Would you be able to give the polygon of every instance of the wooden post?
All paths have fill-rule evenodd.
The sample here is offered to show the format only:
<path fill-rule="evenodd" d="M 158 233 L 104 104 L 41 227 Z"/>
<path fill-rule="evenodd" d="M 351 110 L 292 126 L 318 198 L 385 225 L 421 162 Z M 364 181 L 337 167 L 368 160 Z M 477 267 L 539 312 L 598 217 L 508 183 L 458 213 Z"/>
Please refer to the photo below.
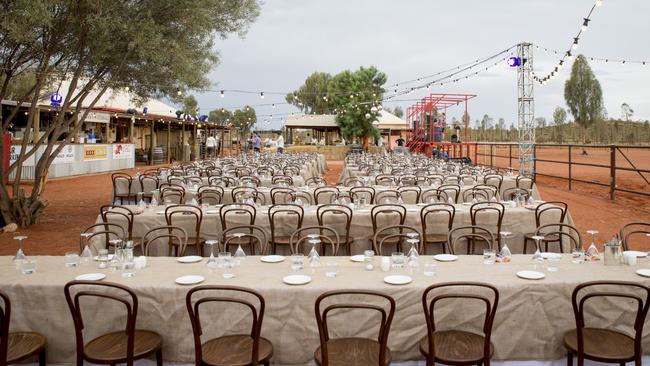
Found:
<path fill-rule="evenodd" d="M 494 147 L 491 143 L 490 146 L 490 167 L 494 167 L 493 162 L 493 153 L 494 155 L 493 148 Z"/>
<path fill-rule="evenodd" d="M 616 183 L 616 151 L 617 147 L 615 145 L 611 145 L 610 148 L 610 199 L 613 200 L 615 199 Z"/>
<path fill-rule="evenodd" d="M 171 121 L 167 121 L 168 125 L 167 132 L 167 162 L 168 164 L 171 163 L 171 157 L 170 153 L 171 145 Z"/>
<path fill-rule="evenodd" d="M 512 144 L 507 145 L 509 146 L 509 168 L 513 167 L 512 166 Z"/>
<path fill-rule="evenodd" d="M 568 145 L 568 170 L 569 186 L 569 190 L 572 190 L 572 145 Z"/>
<path fill-rule="evenodd" d="M 184 121 L 181 121 L 181 138 L 180 142 L 181 148 L 181 155 L 179 160 L 182 161 L 184 161 L 185 156 L 184 151 L 185 153 L 185 130 L 184 125 L 185 127 Z"/>
<path fill-rule="evenodd" d="M 153 154 L 154 142 L 155 124 L 155 120 L 152 120 L 152 123 L 150 129 L 150 142 L 149 155 L 150 159 L 149 161 L 149 165 L 153 165 Z"/>
<path fill-rule="evenodd" d="M 197 126 L 196 122 L 194 123 L 193 124 L 193 138 L 192 151 L 194 152 L 195 160 L 199 160 L 200 158 L 200 151 L 197 151 Z"/>

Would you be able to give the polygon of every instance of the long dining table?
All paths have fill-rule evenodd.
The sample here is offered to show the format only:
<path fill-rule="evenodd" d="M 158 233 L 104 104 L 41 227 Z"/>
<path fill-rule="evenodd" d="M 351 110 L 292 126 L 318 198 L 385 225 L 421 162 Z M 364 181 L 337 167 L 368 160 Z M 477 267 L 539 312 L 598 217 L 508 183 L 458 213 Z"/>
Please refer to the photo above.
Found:
<path fill-rule="evenodd" d="M 507 244 L 512 253 L 524 253 L 524 235 L 536 231 L 535 211 L 533 207 L 511 207 L 507 203 L 502 222 L 501 231 L 508 231 L 513 234 L 507 240 Z M 373 228 L 371 215 L 372 205 L 367 205 L 361 208 L 354 208 L 349 231 L 352 244 L 351 254 L 362 254 L 364 250 L 372 248 Z M 133 217 L 132 237 L 142 238 L 147 231 L 157 227 L 166 225 L 165 206 L 148 208 Z M 202 221 L 200 234 L 203 239 L 221 239 L 223 231 L 220 214 L 222 205 L 202 208 Z M 425 204 L 405 204 L 406 215 L 404 224 L 421 231 L 422 227 L 420 213 Z M 453 227 L 472 225 L 470 213 L 471 202 L 455 205 L 455 212 Z M 270 235 L 270 224 L 268 212 L 271 206 L 257 206 L 254 224 L 260 226 Z M 318 225 L 317 214 L 318 205 L 304 206 L 303 227 Z M 276 235 L 290 235 L 295 229 L 295 222 L 292 217 L 287 217 L 278 222 Z M 173 224 L 184 228 L 189 234 L 194 231 L 194 216 L 177 215 Z M 478 225 L 496 230 L 492 223 L 496 222 L 496 215 L 492 213 L 477 216 Z M 248 215 L 229 215 L 226 222 L 228 227 L 250 223 Z M 440 220 L 428 224 L 427 233 L 448 233 L 447 225 Z M 381 219 L 378 223 L 379 228 L 400 223 L 395 216 Z M 126 219 L 122 216 L 108 214 L 108 221 L 127 227 Z M 555 210 L 544 217 L 550 223 L 559 221 L 559 213 Z M 570 242 L 566 240 L 561 243 L 565 252 L 570 252 Z M 428 253 L 440 252 L 442 248 L 439 246 L 427 248 Z M 338 230 L 342 221 L 331 222 L 331 226 Z M 529 253 L 534 251 L 534 243 L 530 242 L 528 248 Z M 572 225 L 571 217 L 567 214 L 564 221 Z M 461 252 L 466 248 L 461 244 L 455 249 Z M 103 222 L 99 214 L 95 222 Z M 127 206 L 135 211 L 137 206 Z M 289 253 L 285 249 L 284 254 Z"/>
<path fill-rule="evenodd" d="M 375 257 L 376 269 L 367 272 L 363 263 L 352 262 L 348 257 L 321 257 L 321 266 L 293 271 L 289 259 L 279 263 L 262 263 L 259 257 L 247 256 L 234 271 L 234 278 L 225 279 L 220 269 L 207 268 L 205 258 L 199 263 L 183 264 L 170 257 L 148 257 L 146 268 L 135 271 L 134 277 L 125 277 L 120 269 L 97 269 L 95 262 L 71 268 L 64 267 L 64 257 L 52 256 L 31 257 L 37 261 L 37 271 L 29 276 L 18 271 L 10 256 L 0 257 L 0 288 L 7 292 L 12 302 L 11 331 L 33 330 L 44 334 L 48 341 L 48 361 L 52 363 L 73 362 L 75 353 L 74 326 L 64 297 L 63 286 L 77 276 L 86 273 L 102 273 L 106 275 L 105 281 L 115 282 L 132 288 L 140 300 L 136 327 L 155 331 L 162 335 L 164 359 L 169 362 L 191 363 L 194 359 L 194 347 L 191 327 L 185 304 L 185 297 L 190 287 L 176 284 L 174 279 L 184 275 L 199 275 L 204 277 L 203 285 L 234 285 L 255 289 L 265 298 L 266 307 L 261 334 L 274 344 L 273 365 L 303 365 L 311 362 L 314 350 L 319 346 L 318 330 L 314 316 L 314 303 L 318 295 L 330 290 L 357 289 L 373 290 L 392 296 L 396 302 L 396 310 L 388 339 L 394 361 L 423 360 L 417 348 L 419 341 L 427 332 L 421 301 L 423 291 L 432 284 L 454 281 L 481 281 L 497 287 L 500 297 L 492 334 L 495 360 L 555 360 L 564 357 L 563 334 L 576 326 L 570 299 L 573 290 L 578 284 L 595 280 L 615 280 L 634 281 L 650 287 L 650 279 L 635 274 L 635 270 L 648 267 L 647 259 L 640 260 L 635 266 L 605 266 L 603 261 L 574 264 L 570 255 L 565 254 L 559 262 L 557 272 L 548 272 L 546 263 L 533 263 L 530 255 L 514 255 L 510 263 L 483 264 L 483 256 L 460 256 L 456 262 L 435 262 L 431 256 L 419 256 L 420 267 L 409 267 L 382 272 Z M 436 306 L 436 321 L 440 328 L 478 329 L 482 319 L 479 310 L 466 302 L 446 301 Z M 91 302 L 84 305 L 85 336 L 88 341 L 100 333 L 122 327 L 124 309 Z M 202 313 L 205 336 L 215 337 L 237 329 L 245 331 L 250 323 L 248 310 L 231 308 Z M 376 318 L 355 313 L 345 312 L 336 315 L 330 326 L 334 336 L 351 335 L 376 338 Z M 619 328 L 624 319 L 618 315 L 620 310 L 631 310 L 631 304 L 611 300 L 586 309 L 587 318 L 599 327 Z M 300 286 L 284 284 L 283 277 L 298 273 L 311 276 L 311 282 Z M 404 285 L 391 285 L 384 282 L 385 275 L 409 275 L 413 281 Z M 517 271 L 536 269 L 545 274 L 545 278 L 538 280 L 519 279 Z M 422 270 L 424 263 L 437 263 L 434 277 L 425 276 Z M 327 263 L 336 263 L 338 268 L 336 277 L 325 276 Z M 649 326 L 644 328 L 643 347 L 645 351 L 650 350 Z"/>

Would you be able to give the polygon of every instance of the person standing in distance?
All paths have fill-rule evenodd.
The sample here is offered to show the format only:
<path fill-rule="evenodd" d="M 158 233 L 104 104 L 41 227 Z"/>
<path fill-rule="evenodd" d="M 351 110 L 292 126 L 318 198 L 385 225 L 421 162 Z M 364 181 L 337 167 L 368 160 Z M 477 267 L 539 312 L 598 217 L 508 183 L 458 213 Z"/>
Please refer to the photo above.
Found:
<path fill-rule="evenodd" d="M 211 134 L 206 138 L 205 147 L 206 145 L 207 155 L 208 159 L 212 159 L 213 157 L 216 145 L 216 141 L 215 137 Z"/>
<path fill-rule="evenodd" d="M 277 147 L 277 152 L 281 154 L 284 152 L 284 139 L 282 133 L 278 133 L 278 137 L 275 142 Z"/>
<path fill-rule="evenodd" d="M 261 149 L 261 141 L 260 137 L 256 134 L 254 134 L 253 141 L 253 149 L 255 153 L 259 153 Z"/>

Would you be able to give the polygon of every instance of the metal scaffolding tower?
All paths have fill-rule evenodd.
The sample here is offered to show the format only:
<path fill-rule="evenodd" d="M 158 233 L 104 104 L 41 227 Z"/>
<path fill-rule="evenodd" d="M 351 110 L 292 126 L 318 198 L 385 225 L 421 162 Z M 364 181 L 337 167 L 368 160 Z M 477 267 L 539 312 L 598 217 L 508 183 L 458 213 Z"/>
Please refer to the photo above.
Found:
<path fill-rule="evenodd" d="M 534 113 L 534 82 L 532 73 L 533 69 L 533 57 L 532 44 L 528 43 L 519 43 L 517 51 L 517 56 L 520 62 L 517 73 L 518 79 L 518 134 L 519 170 L 520 174 L 534 176 L 535 160 L 535 136 Z"/>

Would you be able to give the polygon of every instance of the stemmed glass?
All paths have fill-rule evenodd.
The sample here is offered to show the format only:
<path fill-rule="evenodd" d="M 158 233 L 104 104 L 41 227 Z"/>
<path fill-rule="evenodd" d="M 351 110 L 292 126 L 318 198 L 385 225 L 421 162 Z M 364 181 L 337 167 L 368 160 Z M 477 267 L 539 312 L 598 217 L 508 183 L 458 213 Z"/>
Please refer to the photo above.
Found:
<path fill-rule="evenodd" d="M 415 232 L 410 232 L 405 235 L 409 238 L 406 240 L 411 246 L 408 253 L 407 252 L 407 257 L 409 258 L 413 257 L 417 259 L 419 256 L 416 246 L 419 242 L 418 238 L 419 234 Z"/>
<path fill-rule="evenodd" d="M 503 245 L 501 250 L 499 254 L 500 254 L 501 258 L 511 257 L 511 252 L 507 244 L 507 243 L 508 238 L 512 235 L 512 232 L 508 231 L 501 231 L 500 234 L 502 238 Z"/>
<path fill-rule="evenodd" d="M 209 240 L 206 240 L 205 243 L 209 248 L 210 254 L 209 258 L 207 262 L 207 266 L 210 268 L 216 268 L 217 266 L 217 258 L 215 258 L 214 253 L 214 246 L 219 244 L 219 240 L 213 239 Z"/>
<path fill-rule="evenodd" d="M 82 263 L 86 264 L 89 263 L 92 258 L 92 252 L 89 247 L 88 238 L 93 234 L 90 232 L 84 232 L 80 234 L 80 246 L 82 250 L 80 257 L 81 257 Z"/>
<path fill-rule="evenodd" d="M 541 242 L 545 237 L 541 235 L 537 235 L 530 237 L 535 240 L 536 246 L 536 250 L 532 258 L 533 261 L 537 263 L 542 263 L 543 261 L 543 257 L 541 253 Z"/>
<path fill-rule="evenodd" d="M 241 260 L 245 259 L 246 255 L 244 251 L 241 246 L 242 241 L 241 238 L 246 234 L 239 232 L 237 233 L 233 233 L 233 236 L 238 239 L 236 239 L 238 244 L 238 246 L 235 252 L 234 256 L 236 264 L 239 265 L 241 264 Z"/>
<path fill-rule="evenodd" d="M 591 235 L 591 245 L 594 245 L 595 247 L 595 235 L 599 233 L 599 231 L 594 229 L 589 229 L 591 230 L 587 230 L 586 232 Z"/>
<path fill-rule="evenodd" d="M 590 229 L 592 230 L 587 230 L 587 233 L 591 235 L 591 243 L 588 248 L 586 253 L 585 254 L 585 260 L 591 261 L 597 259 L 599 256 L 598 250 L 595 243 L 595 235 L 599 233 L 599 231 L 594 229 Z"/>
<path fill-rule="evenodd" d="M 322 242 L 321 241 L 316 234 L 310 234 L 311 239 L 308 240 L 308 243 L 311 244 L 311 248 L 309 253 L 308 256 L 308 260 L 310 267 L 318 267 L 320 264 L 320 256 L 317 250 L 316 249 L 316 245 L 320 244 Z"/>
<path fill-rule="evenodd" d="M 27 258 L 22 248 L 22 241 L 28 238 L 26 235 L 21 235 L 20 233 L 16 233 L 13 238 L 13 239 L 18 241 L 19 243 L 19 248 L 15 255 L 13 259 L 14 262 L 19 261 L 23 261 L 27 260 Z"/>

